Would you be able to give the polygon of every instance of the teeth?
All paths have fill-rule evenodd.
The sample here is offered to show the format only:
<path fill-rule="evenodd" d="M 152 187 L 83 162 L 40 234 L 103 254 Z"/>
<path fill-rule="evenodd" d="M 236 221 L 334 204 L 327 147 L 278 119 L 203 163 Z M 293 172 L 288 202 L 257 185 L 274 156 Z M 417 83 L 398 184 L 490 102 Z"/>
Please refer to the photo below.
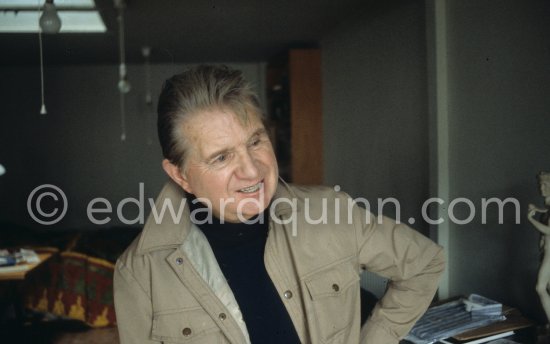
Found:
<path fill-rule="evenodd" d="M 258 183 L 258 184 L 245 188 L 238 190 L 241 192 L 248 193 L 252 193 L 257 191 L 260 187 L 261 183 Z"/>

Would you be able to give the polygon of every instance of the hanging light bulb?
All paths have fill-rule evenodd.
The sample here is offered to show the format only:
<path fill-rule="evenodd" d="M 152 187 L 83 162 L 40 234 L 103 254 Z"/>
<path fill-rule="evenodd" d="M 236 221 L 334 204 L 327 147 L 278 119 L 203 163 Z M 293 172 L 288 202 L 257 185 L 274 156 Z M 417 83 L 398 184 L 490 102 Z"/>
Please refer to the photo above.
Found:
<path fill-rule="evenodd" d="M 59 33 L 61 26 L 61 21 L 56 8 L 52 0 L 46 0 L 43 9 L 42 14 L 39 20 L 39 24 L 41 29 L 44 33 L 52 34 Z"/>
<path fill-rule="evenodd" d="M 125 4 L 124 0 L 115 0 L 115 5 L 118 10 L 118 15 L 117 19 L 119 27 L 119 54 L 120 58 L 119 73 L 119 77 L 118 88 L 120 92 L 125 94 L 130 92 L 131 88 L 131 85 L 127 79 L 127 71 L 125 61 L 125 47 L 124 24 L 124 14 Z"/>
<path fill-rule="evenodd" d="M 131 88 L 131 85 L 127 79 L 127 75 L 126 66 L 124 63 L 121 63 L 119 67 L 119 80 L 118 85 L 117 85 L 120 92 L 125 94 L 130 92 Z"/>

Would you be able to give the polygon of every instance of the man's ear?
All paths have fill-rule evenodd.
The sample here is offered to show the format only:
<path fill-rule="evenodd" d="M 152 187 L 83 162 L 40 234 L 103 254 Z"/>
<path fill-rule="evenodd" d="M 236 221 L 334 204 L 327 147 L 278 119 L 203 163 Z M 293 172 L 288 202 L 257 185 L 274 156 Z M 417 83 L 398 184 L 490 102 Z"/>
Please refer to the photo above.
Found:
<path fill-rule="evenodd" d="M 173 181 L 181 187 L 188 193 L 193 193 L 186 176 L 181 172 L 179 167 L 171 163 L 167 158 L 162 161 L 162 166 L 164 170 Z"/>

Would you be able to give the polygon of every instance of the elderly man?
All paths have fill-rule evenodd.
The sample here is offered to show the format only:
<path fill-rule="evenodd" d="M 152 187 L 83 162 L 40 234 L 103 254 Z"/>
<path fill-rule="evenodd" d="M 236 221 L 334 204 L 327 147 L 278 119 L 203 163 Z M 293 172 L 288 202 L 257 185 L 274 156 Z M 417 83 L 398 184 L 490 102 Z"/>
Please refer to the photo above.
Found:
<path fill-rule="evenodd" d="M 376 218 L 353 202 L 346 194 L 324 187 L 300 187 L 287 184 L 278 178 L 278 167 L 256 96 L 239 71 L 217 66 L 200 66 L 166 80 L 158 105 L 158 130 L 164 158 L 162 165 L 171 180 L 161 192 L 141 234 L 118 260 L 114 278 L 115 304 L 121 343 L 231 343 L 235 344 L 298 343 L 397 343 L 409 330 L 426 309 L 434 294 L 444 265 L 441 248 L 415 231 L 388 218 Z M 362 328 L 360 322 L 360 272 L 365 269 L 391 279 L 388 289 Z"/>

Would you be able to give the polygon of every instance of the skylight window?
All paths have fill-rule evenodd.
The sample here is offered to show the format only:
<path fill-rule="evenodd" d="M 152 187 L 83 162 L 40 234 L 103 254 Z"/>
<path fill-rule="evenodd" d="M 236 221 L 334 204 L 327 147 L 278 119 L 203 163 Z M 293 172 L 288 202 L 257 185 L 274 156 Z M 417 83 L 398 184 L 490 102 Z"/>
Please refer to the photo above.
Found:
<path fill-rule="evenodd" d="M 54 3 L 62 23 L 60 33 L 103 33 L 107 31 L 104 23 L 92 0 L 56 0 Z M 44 0 L 0 0 L 0 28 L 0 32 L 7 33 L 36 33 L 39 29 L 39 18 L 42 12 L 38 9 L 44 4 Z"/>
<path fill-rule="evenodd" d="M 0 9 L 6 10 L 13 9 L 19 9 L 36 10 L 40 5 L 40 7 L 44 4 L 45 0 L 0 0 Z M 72 8 L 73 9 L 95 9 L 95 4 L 93 0 L 55 0 L 55 4 L 58 9 Z"/>

